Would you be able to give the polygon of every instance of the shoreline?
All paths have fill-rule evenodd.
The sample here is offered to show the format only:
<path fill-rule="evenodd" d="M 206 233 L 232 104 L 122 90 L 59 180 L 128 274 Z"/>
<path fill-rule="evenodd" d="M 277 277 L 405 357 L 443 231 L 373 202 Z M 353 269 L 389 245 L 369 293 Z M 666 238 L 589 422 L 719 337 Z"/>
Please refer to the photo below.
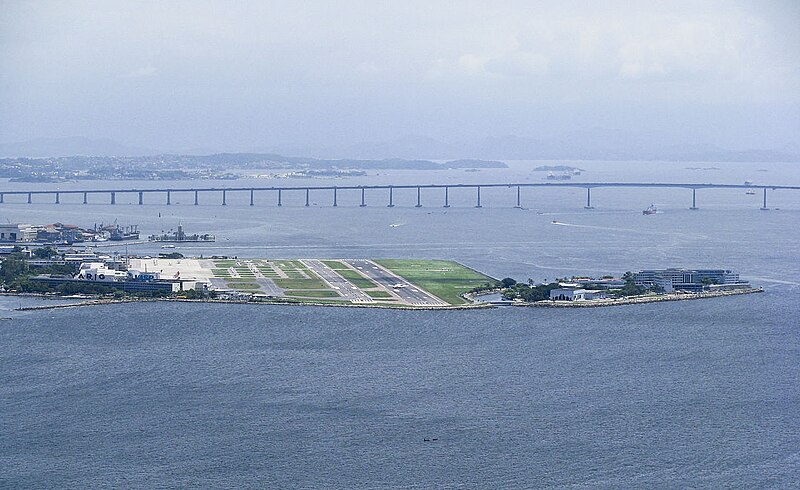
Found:
<path fill-rule="evenodd" d="M 494 303 L 477 301 L 470 297 L 471 304 L 425 307 L 397 305 L 388 305 L 333 303 L 286 301 L 260 301 L 207 299 L 165 298 L 74 298 L 31 294 L 5 293 L 0 295 L 9 296 L 30 297 L 63 301 L 71 299 L 79 300 L 74 303 L 27 306 L 15 308 L 12 311 L 32 311 L 142 302 L 206 303 L 213 304 L 238 304 L 262 306 L 278 305 L 287 306 L 298 306 L 377 309 L 419 311 L 494 309 L 501 305 Z M 506 306 L 544 308 L 585 308 L 608 307 L 674 301 L 694 300 L 759 293 L 764 293 L 763 287 L 736 290 L 699 293 L 671 294 L 615 299 L 608 299 L 568 302 L 543 301 L 531 303 L 512 301 L 507 302 Z"/>
<path fill-rule="evenodd" d="M 555 308 L 579 308 L 608 307 L 663 302 L 705 299 L 728 296 L 733 296 L 758 293 L 764 293 L 763 287 L 754 287 L 742 289 L 726 291 L 720 291 L 697 293 L 674 293 L 646 296 L 630 297 L 615 299 L 602 299 L 579 301 L 553 301 L 547 300 L 529 303 L 514 301 L 509 302 L 509 306 L 526 307 Z"/>
<path fill-rule="evenodd" d="M 91 298 L 81 298 L 76 303 L 26 306 L 16 308 L 12 311 L 29 311 L 46 310 L 92 306 L 129 303 L 149 302 L 198 303 L 221 304 L 237 304 L 261 306 L 279 305 L 286 306 L 300 306 L 346 308 L 384 309 L 391 310 L 430 311 L 441 310 L 465 310 L 494 308 L 491 304 L 471 303 L 460 305 L 432 306 L 387 305 L 340 303 L 342 304 L 331 303 L 288 301 L 255 301 L 224 299 L 197 299 L 175 298 L 121 298 L 117 299 Z M 7 296 L 34 297 L 45 299 L 62 300 L 71 298 L 25 294 L 2 293 Z"/>

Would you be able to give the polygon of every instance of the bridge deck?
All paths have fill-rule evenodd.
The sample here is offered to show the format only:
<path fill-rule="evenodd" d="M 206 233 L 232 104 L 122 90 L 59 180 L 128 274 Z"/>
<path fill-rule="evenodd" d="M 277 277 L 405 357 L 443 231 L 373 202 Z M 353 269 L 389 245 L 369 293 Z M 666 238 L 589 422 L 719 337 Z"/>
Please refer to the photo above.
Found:
<path fill-rule="evenodd" d="M 82 189 L 16 190 L 0 190 L 0 195 L 59 194 L 152 193 L 181 192 L 225 192 L 333 190 L 406 189 L 497 188 L 535 187 L 554 188 L 564 187 L 589 189 L 594 188 L 667 188 L 702 189 L 739 189 L 800 190 L 800 186 L 784 185 L 761 185 L 698 183 L 658 183 L 636 182 L 555 182 L 527 183 L 479 183 L 457 184 L 414 184 L 392 185 L 388 184 L 374 185 L 316 186 L 278 186 L 197 187 L 132 188 Z"/>

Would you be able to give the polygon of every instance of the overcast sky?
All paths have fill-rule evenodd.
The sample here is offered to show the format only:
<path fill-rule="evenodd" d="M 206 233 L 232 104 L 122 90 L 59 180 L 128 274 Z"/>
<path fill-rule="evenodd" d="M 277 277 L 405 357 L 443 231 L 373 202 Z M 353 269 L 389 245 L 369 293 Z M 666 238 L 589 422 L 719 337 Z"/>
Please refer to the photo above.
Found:
<path fill-rule="evenodd" d="M 413 133 L 451 142 L 505 134 L 539 138 L 597 128 L 656 134 L 678 141 L 707 142 L 734 148 L 797 148 L 800 118 L 800 2 L 792 1 L 497 1 L 230 2 L 175 1 L 29 2 L 0 0 L 0 142 L 67 136 L 111 138 L 127 144 L 170 150 L 199 147 L 230 151 L 284 145 L 388 140 Z"/>

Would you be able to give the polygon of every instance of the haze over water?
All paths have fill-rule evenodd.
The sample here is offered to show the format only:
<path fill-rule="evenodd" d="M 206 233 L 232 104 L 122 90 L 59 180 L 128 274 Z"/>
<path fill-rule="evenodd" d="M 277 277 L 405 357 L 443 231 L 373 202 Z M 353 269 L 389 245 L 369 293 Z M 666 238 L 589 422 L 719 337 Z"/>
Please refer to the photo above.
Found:
<path fill-rule="evenodd" d="M 540 281 L 668 267 L 727 268 L 765 290 L 762 294 L 589 309 L 507 308 L 447 311 L 160 302 L 30 311 L 15 308 L 68 301 L 0 295 L 0 488 L 794 488 L 800 480 L 800 225 L 800 191 L 770 190 L 765 212 L 760 191 L 698 189 L 695 211 L 690 189 L 593 188 L 591 211 L 584 188 L 523 188 L 518 210 L 515 188 L 483 188 L 478 209 L 474 189 L 450 188 L 450 208 L 444 208 L 444 190 L 423 190 L 419 209 L 415 189 L 395 190 L 392 209 L 385 189 L 366 191 L 366 207 L 359 207 L 360 191 L 325 192 L 287 192 L 278 208 L 276 192 L 239 193 L 202 193 L 197 207 L 190 192 L 147 194 L 139 207 L 136 193 L 91 196 L 85 206 L 81 194 L 43 195 L 7 195 L 7 191 L 95 189 L 545 182 L 546 172 L 533 172 L 535 165 L 571 165 L 585 170 L 571 182 L 650 182 L 800 185 L 800 2 L 781 0 L 622 0 L 302 1 L 1 1 L 0 6 L 0 158 L 75 156 L 103 175 L 123 175 L 126 156 L 175 154 L 137 167 L 162 170 L 189 155 L 246 152 L 327 159 L 512 159 L 509 169 L 374 172 L 342 179 L 244 179 L 237 181 L 88 181 L 47 184 L 0 181 L 0 219 L 13 223 L 138 224 L 143 237 L 183 226 L 186 232 L 216 234 L 216 243 L 179 244 L 168 252 L 207 257 L 452 259 L 497 278 Z M 153 256 L 165 250 L 144 240 L 136 244 L 101 243 L 101 251 Z M 47 180 L 32 161 L 3 160 L 5 175 Z M 50 173 L 66 161 L 50 160 Z M 659 213 L 641 214 L 652 203 Z"/>
<path fill-rule="evenodd" d="M 423 194 L 423 208 L 414 208 L 416 193 L 395 193 L 396 208 L 386 208 L 383 194 L 368 194 L 368 208 L 357 208 L 359 195 L 340 193 L 340 207 L 330 208 L 329 195 L 313 196 L 317 206 L 302 207 L 303 196 L 287 197 L 280 209 L 265 195 L 251 208 L 244 193 L 223 208 L 207 197 L 195 208 L 188 193 L 179 205 L 5 204 L 0 209 L 11 221 L 69 221 L 86 226 L 97 220 L 139 223 L 145 233 L 176 226 L 179 219 L 189 231 L 216 233 L 214 246 L 179 246 L 180 253 L 278 257 L 397 257 L 454 259 L 496 277 L 540 280 L 586 273 L 598 275 L 648 267 L 727 267 L 766 289 L 764 294 L 696 301 L 583 310 L 501 309 L 480 311 L 424 312 L 333 308 L 189 304 L 116 305 L 81 309 L 13 313 L 17 299 L 4 299 L 0 333 L 1 479 L 7 486 L 166 486 L 393 487 L 670 486 L 790 486 L 800 475 L 800 427 L 792 413 L 800 398 L 798 317 L 800 195 L 791 191 L 770 193 L 770 211 L 759 211 L 761 195 L 748 196 L 742 191 L 700 191 L 697 211 L 689 211 L 689 190 L 595 190 L 592 210 L 583 210 L 585 190 L 523 191 L 523 210 L 513 209 L 515 190 L 483 191 L 483 209 L 474 209 L 473 192 L 451 191 L 451 209 L 441 209 L 440 194 Z M 798 183 L 797 166 L 785 164 L 662 164 L 581 162 L 583 180 L 622 180 Z M 353 181 L 411 183 L 540 179 L 547 175 L 515 163 L 510 170 L 379 175 Z M 644 217 L 640 210 L 655 201 L 662 213 Z M 158 253 L 157 246 L 129 246 L 138 253 Z M 690 166 L 719 167 L 723 170 L 687 171 Z"/>

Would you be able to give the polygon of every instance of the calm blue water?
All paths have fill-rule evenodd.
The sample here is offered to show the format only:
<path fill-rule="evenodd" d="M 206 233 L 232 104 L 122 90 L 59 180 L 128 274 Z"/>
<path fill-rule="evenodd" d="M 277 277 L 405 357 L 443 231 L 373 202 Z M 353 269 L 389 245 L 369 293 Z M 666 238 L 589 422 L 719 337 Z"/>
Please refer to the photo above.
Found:
<path fill-rule="evenodd" d="M 300 307 L 176 304 L 123 305 L 28 312 L 11 311 L 23 300 L 0 297 L 0 332 L 0 487 L 457 487 L 792 487 L 800 478 L 800 365 L 800 260 L 800 194 L 775 194 L 775 211 L 759 212 L 757 200 L 740 192 L 701 194 L 700 211 L 687 211 L 689 194 L 598 191 L 592 212 L 584 210 L 581 191 L 525 196 L 529 211 L 509 209 L 514 195 L 484 193 L 484 209 L 469 208 L 472 196 L 463 196 L 459 206 L 413 208 L 415 196 L 397 208 L 270 206 L 141 206 L 7 204 L 0 207 L 4 220 L 36 222 L 65 221 L 88 226 L 95 220 L 138 221 L 147 234 L 180 219 L 193 231 L 216 233 L 220 239 L 213 247 L 180 249 L 185 253 L 222 253 L 277 257 L 451 257 L 492 275 L 541 279 L 581 273 L 614 273 L 643 267 L 686 266 L 730 267 L 767 290 L 764 294 L 710 300 L 573 311 L 509 308 L 486 311 L 420 312 Z M 800 175 L 792 166 L 750 165 L 696 177 L 702 181 L 745 180 L 798 183 Z M 695 179 L 672 167 L 674 178 L 660 166 L 616 163 L 585 173 L 586 180 Z M 640 210 L 655 201 L 665 213 L 645 218 Z M 493 177 L 498 178 L 531 174 L 517 167 Z M 460 178 L 454 173 L 423 177 L 433 181 Z"/>

